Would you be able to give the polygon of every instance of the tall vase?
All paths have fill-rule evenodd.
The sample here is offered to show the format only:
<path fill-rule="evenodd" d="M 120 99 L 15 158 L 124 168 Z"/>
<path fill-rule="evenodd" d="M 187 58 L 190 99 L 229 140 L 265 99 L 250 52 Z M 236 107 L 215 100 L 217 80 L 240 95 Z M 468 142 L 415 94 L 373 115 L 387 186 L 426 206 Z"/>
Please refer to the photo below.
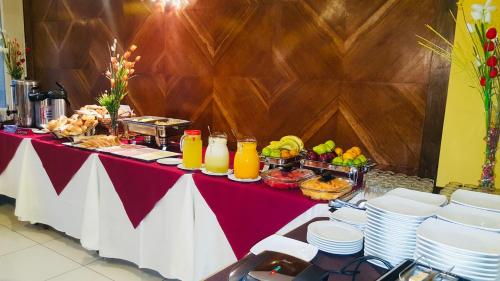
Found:
<path fill-rule="evenodd" d="M 109 134 L 115 136 L 119 136 L 118 127 L 119 126 L 118 121 L 118 113 L 117 111 L 115 112 L 109 112 L 111 121 L 109 130 Z"/>
<path fill-rule="evenodd" d="M 488 190 L 495 190 L 495 175 L 496 155 L 497 147 L 499 139 L 499 128 L 493 124 L 491 124 L 488 130 L 487 135 L 485 139 L 486 144 L 485 153 L 485 160 L 482 169 L 481 177 L 479 183 L 481 188 Z"/>

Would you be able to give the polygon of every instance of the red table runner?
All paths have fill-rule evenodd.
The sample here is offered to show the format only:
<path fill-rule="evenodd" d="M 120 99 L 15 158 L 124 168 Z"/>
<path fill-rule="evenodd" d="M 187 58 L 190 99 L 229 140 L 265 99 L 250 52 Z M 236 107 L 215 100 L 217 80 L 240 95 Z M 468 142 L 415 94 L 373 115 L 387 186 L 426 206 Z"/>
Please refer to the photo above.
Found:
<path fill-rule="evenodd" d="M 11 133 L 7 133 L 3 131 L 0 131 L 0 174 L 2 174 L 14 156 L 20 144 L 24 138 L 29 138 L 29 136 L 18 135 Z"/>
<path fill-rule="evenodd" d="M 278 190 L 270 188 L 262 182 L 252 183 L 243 183 L 233 182 L 224 177 L 211 177 L 201 174 L 194 174 L 193 177 L 198 189 L 217 218 L 237 258 L 240 259 L 248 253 L 251 247 L 261 240 L 276 232 L 297 217 L 318 203 L 303 196 L 300 190 Z"/>
<path fill-rule="evenodd" d="M 156 163 L 148 163 L 101 154 L 100 153 L 99 157 L 119 197 L 130 220 L 134 228 L 136 228 L 168 191 L 184 173 L 184 172 L 174 167 L 170 167 L 162 166 Z"/>
<path fill-rule="evenodd" d="M 88 158 L 91 152 L 69 147 L 61 144 L 62 141 L 55 140 L 52 136 L 47 135 L 36 139 L 32 139 L 32 144 L 36 152 L 39 157 L 46 172 L 47 173 L 57 195 L 61 194 L 67 185 Z"/>

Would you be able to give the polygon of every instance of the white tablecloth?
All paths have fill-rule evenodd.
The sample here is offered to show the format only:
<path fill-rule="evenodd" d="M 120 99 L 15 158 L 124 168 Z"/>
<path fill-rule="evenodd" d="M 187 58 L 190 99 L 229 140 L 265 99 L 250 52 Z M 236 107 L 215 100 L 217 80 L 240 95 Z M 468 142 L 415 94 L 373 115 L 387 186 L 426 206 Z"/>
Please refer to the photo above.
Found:
<path fill-rule="evenodd" d="M 190 173 L 182 176 L 141 223 L 136 229 L 133 228 L 121 202 L 97 154 L 92 154 L 73 177 L 61 194 L 57 195 L 47 174 L 29 139 L 24 139 L 5 171 L 0 176 L 0 193 L 16 199 L 15 213 L 20 220 L 46 224 L 73 237 L 80 239 L 82 246 L 90 250 L 98 250 L 100 255 L 104 257 L 124 259 L 136 263 L 139 267 L 156 270 L 165 277 L 183 280 L 200 280 L 224 268 L 237 260 L 227 239 L 214 214 L 198 190 Z M 282 228 L 278 233 L 283 234 L 315 217 L 326 215 L 328 207 L 324 204 L 318 204 Z"/>

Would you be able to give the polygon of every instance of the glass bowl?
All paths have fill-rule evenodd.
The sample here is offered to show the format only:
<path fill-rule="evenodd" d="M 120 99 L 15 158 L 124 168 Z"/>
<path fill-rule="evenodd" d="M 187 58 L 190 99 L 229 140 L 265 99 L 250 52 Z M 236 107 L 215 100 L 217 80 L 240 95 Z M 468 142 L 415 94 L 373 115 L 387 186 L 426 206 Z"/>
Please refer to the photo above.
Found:
<path fill-rule="evenodd" d="M 314 172 L 310 170 L 304 169 L 296 169 L 291 171 L 287 171 L 282 169 L 277 168 L 266 171 L 261 174 L 262 179 L 265 183 L 271 187 L 279 189 L 289 189 L 298 188 L 302 181 L 315 176 Z"/>

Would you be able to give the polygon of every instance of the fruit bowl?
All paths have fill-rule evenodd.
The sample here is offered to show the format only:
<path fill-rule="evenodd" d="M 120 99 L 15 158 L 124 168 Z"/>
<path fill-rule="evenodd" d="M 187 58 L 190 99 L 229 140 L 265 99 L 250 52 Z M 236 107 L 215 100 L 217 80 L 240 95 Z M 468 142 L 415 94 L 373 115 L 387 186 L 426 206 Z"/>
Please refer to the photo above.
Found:
<path fill-rule="evenodd" d="M 315 174 L 313 171 L 305 169 L 297 169 L 289 171 L 282 169 L 277 168 L 262 172 L 261 176 L 264 182 L 271 187 L 279 189 L 291 189 L 298 188 L 301 182 L 305 180 L 315 176 Z"/>

